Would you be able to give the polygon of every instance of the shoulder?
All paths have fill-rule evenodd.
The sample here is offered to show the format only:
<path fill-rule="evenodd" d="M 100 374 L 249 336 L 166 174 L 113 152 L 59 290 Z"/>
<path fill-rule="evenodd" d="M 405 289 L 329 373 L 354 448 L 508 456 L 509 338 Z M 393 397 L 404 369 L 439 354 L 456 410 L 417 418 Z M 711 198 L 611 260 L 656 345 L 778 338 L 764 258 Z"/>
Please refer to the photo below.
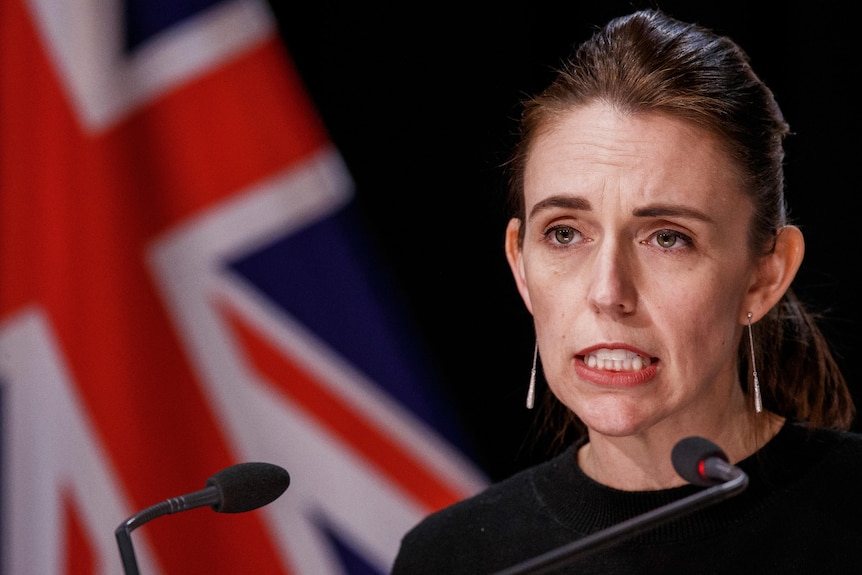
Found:
<path fill-rule="evenodd" d="M 806 449 L 827 455 L 833 453 L 850 453 L 862 451 L 862 433 L 846 430 L 827 428 L 809 428 L 799 424 L 787 424 L 790 431 L 795 437 Z"/>
<path fill-rule="evenodd" d="M 836 483 L 846 486 L 862 481 L 862 434 L 852 431 L 824 428 L 810 428 L 800 424 L 788 423 L 781 432 L 775 447 L 769 451 L 779 457 L 790 468 L 798 469 L 803 477 L 811 481 L 821 481 L 827 484 Z"/>
<path fill-rule="evenodd" d="M 812 429 L 793 425 L 789 431 L 793 437 L 783 451 L 782 466 L 771 466 L 775 501 L 780 501 L 781 513 L 790 514 L 803 519 L 802 524 L 796 523 L 794 518 L 785 515 L 782 521 L 789 525 L 794 525 L 797 531 L 811 533 L 811 539 L 835 539 L 853 537 L 857 545 L 862 535 L 859 525 L 859 515 L 862 510 L 862 490 L 858 489 L 862 481 L 862 433 L 832 429 Z"/>
<path fill-rule="evenodd" d="M 819 449 L 823 451 L 826 463 L 834 459 L 839 459 L 861 471 L 862 471 L 862 433 L 851 431 L 828 429 L 821 429 L 811 432 L 811 442 L 814 449 Z"/>
<path fill-rule="evenodd" d="M 499 482 L 493 484 L 476 494 L 430 514 L 411 529 L 403 537 L 393 573 L 473 573 L 487 570 L 487 561 L 501 561 L 506 554 L 506 543 L 518 539 L 517 533 L 534 534 L 547 524 L 547 514 L 538 485 L 553 480 L 554 476 L 564 472 L 565 462 L 571 458 L 570 449 L 555 458 L 523 470 Z"/>
<path fill-rule="evenodd" d="M 407 538 L 417 538 L 426 539 L 446 533 L 482 532 L 488 524 L 497 520 L 505 520 L 513 508 L 535 506 L 532 486 L 535 474 L 540 473 L 544 463 L 521 471 L 499 482 L 493 484 L 472 496 L 457 502 L 430 514 L 407 533 Z"/>
<path fill-rule="evenodd" d="M 572 446 L 551 459 L 524 469 L 501 481 L 494 483 L 471 497 L 461 500 L 430 515 L 417 526 L 442 523 L 447 524 L 464 522 L 470 524 L 482 517 L 492 517 L 497 515 L 510 516 L 512 510 L 522 506 L 532 508 L 541 503 L 541 496 L 536 490 L 549 482 L 568 481 L 567 477 L 576 465 Z"/>

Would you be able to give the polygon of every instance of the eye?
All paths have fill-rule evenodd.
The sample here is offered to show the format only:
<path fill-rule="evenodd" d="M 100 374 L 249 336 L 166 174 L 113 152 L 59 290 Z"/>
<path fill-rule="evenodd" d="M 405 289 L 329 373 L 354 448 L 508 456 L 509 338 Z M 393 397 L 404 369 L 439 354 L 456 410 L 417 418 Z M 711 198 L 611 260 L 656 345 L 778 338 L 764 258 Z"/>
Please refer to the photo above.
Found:
<path fill-rule="evenodd" d="M 688 236 L 677 231 L 669 229 L 664 229 L 658 231 L 651 236 L 648 242 L 653 242 L 659 247 L 665 249 L 679 249 L 687 247 L 691 245 L 691 238 Z"/>
<path fill-rule="evenodd" d="M 543 236 L 554 244 L 567 245 L 580 241 L 582 236 L 579 230 L 567 225 L 558 225 L 550 228 L 544 232 Z"/>

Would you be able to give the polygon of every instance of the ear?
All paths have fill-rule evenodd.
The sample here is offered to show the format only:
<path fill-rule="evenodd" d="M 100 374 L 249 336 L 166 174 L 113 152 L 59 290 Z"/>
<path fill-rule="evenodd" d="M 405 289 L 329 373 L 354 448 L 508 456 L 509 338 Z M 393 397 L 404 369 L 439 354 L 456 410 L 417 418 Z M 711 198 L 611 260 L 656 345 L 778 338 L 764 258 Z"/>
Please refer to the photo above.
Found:
<path fill-rule="evenodd" d="M 753 282 L 745 299 L 745 307 L 742 314 L 752 313 L 752 321 L 757 321 L 771 309 L 781 298 L 789 288 L 801 264 L 804 254 L 804 240 L 801 230 L 795 226 L 789 225 L 779 230 L 773 252 L 761 259 Z M 747 318 L 743 318 L 743 323 L 747 323 Z"/>
<path fill-rule="evenodd" d="M 522 223 L 520 219 L 516 218 L 511 218 L 507 226 L 505 236 L 505 251 L 507 260 L 518 290 L 528 310 L 532 315 L 532 306 L 526 280 L 526 276 L 521 245 L 519 239 L 519 233 Z"/>

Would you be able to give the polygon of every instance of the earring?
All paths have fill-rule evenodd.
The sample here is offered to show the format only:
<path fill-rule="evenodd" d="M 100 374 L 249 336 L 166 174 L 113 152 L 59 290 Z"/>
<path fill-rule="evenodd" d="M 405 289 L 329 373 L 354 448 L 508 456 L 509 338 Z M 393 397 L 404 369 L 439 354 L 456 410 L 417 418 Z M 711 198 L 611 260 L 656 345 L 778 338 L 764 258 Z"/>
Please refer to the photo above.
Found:
<path fill-rule="evenodd" d="M 755 409 L 756 413 L 760 413 L 762 410 L 762 402 L 761 391 L 756 366 L 753 340 L 751 322 L 752 312 L 747 312 L 748 325 L 748 329 L 752 367 L 753 379 L 753 390 Z"/>
<path fill-rule="evenodd" d="M 537 365 L 538 345 L 536 341 L 534 349 L 534 353 L 529 384 L 526 402 L 527 409 L 533 409 L 535 398 L 536 375 L 537 369 Z"/>

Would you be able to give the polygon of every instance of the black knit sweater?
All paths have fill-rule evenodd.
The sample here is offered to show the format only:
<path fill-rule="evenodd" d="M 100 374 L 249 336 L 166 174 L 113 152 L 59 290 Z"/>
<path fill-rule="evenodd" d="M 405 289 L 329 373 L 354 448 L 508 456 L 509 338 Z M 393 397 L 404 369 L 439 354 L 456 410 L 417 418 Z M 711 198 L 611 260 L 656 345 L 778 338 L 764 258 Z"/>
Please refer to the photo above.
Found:
<path fill-rule="evenodd" d="M 604 549 L 571 558 L 566 565 L 553 573 L 603 574 L 661 574 L 676 573 L 717 574 L 756 573 L 760 574 L 815 573 L 819 575 L 862 574 L 862 435 L 828 430 L 809 431 L 801 426 L 787 424 L 762 450 L 738 464 L 749 476 L 749 485 L 742 493 L 631 537 Z M 574 445 L 552 460 L 516 474 L 474 496 L 430 515 L 405 535 L 391 575 L 486 575 L 565 546 L 573 541 L 704 489 L 690 485 L 659 491 L 628 492 L 606 487 L 585 476 L 577 465 Z"/>

